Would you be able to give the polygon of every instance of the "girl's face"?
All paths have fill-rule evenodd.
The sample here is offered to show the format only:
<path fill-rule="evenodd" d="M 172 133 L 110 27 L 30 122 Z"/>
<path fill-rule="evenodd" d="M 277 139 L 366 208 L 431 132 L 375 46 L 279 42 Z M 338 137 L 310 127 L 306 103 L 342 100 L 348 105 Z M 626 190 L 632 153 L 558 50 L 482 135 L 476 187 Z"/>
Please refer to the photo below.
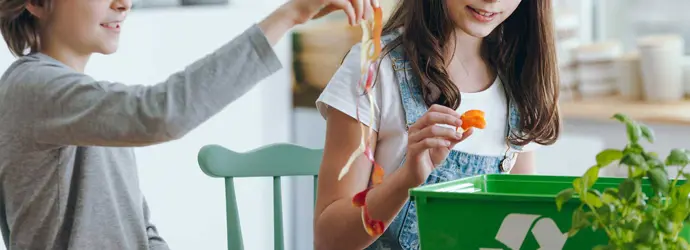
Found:
<path fill-rule="evenodd" d="M 514 12 L 522 0 L 445 0 L 450 14 L 450 19 L 456 24 L 457 28 L 474 37 L 481 38 L 488 36 L 491 32 Z"/>
<path fill-rule="evenodd" d="M 108 54 L 113 53 L 117 50 L 119 42 L 119 34 L 124 20 L 132 5 L 131 0 L 57 0 L 53 2 L 52 10 L 41 12 L 44 27 L 44 33 L 42 38 L 52 45 L 58 45 L 63 48 L 73 50 L 78 53 L 90 54 L 91 53 L 99 53 Z"/>

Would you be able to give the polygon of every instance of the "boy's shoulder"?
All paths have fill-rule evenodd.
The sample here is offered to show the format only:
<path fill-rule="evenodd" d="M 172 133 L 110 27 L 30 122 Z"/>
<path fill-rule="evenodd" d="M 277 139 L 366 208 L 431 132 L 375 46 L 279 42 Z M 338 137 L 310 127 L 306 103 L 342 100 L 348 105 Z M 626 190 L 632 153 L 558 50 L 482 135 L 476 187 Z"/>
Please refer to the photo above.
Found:
<path fill-rule="evenodd" d="M 62 79 L 77 76 L 80 78 L 87 76 L 76 71 L 56 60 L 42 54 L 37 53 L 23 56 L 16 59 L 5 71 L 0 78 L 0 89 L 16 93 L 42 87 L 45 87 L 59 79 Z"/>

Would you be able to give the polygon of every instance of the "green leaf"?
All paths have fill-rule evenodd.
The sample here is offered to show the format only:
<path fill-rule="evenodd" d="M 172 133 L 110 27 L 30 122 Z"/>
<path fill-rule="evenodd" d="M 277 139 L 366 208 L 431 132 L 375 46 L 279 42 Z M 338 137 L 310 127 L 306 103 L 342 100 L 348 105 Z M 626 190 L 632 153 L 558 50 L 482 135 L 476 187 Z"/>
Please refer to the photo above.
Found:
<path fill-rule="evenodd" d="M 644 149 L 640 144 L 636 143 L 631 143 L 627 145 L 623 151 L 624 156 L 625 155 L 630 154 L 642 154 L 644 153 Z"/>
<path fill-rule="evenodd" d="M 658 222 L 658 226 L 659 228 L 662 232 L 670 234 L 673 233 L 674 226 L 672 222 L 668 219 L 664 217 L 660 217 Z"/>
<path fill-rule="evenodd" d="M 650 246 L 646 245 L 642 245 L 638 244 L 639 245 L 635 245 L 634 249 L 637 250 L 652 250 L 655 249 Z"/>
<path fill-rule="evenodd" d="M 655 227 L 652 221 L 648 220 L 649 221 L 644 221 L 637 229 L 635 232 L 634 238 L 637 243 L 650 243 L 654 240 L 655 234 Z"/>
<path fill-rule="evenodd" d="M 631 153 L 623 156 L 621 160 L 621 163 L 626 165 L 629 166 L 639 166 L 645 163 L 646 162 L 643 156 L 639 154 Z"/>
<path fill-rule="evenodd" d="M 583 177 L 584 188 L 585 190 L 589 189 L 595 184 L 598 179 L 599 174 L 599 170 L 600 170 L 598 166 L 593 166 L 588 169 Z"/>
<path fill-rule="evenodd" d="M 690 249 L 690 245 L 688 243 L 685 238 L 681 237 L 679 237 L 677 243 L 677 249 L 682 250 L 686 250 Z"/>
<path fill-rule="evenodd" d="M 639 124 L 639 129 L 640 127 L 641 134 L 648 142 L 653 143 L 655 139 L 655 136 L 653 130 L 647 126 L 643 124 Z"/>
<path fill-rule="evenodd" d="M 664 165 L 662 161 L 658 159 L 648 159 L 646 162 L 647 166 L 652 167 L 665 167 L 662 165 Z"/>
<path fill-rule="evenodd" d="M 675 203 L 667 212 L 667 216 L 673 221 L 677 223 L 679 223 L 685 220 L 688 216 L 689 210 L 688 212 L 689 207 L 687 202 L 682 202 L 680 203 Z"/>
<path fill-rule="evenodd" d="M 581 207 L 574 211 L 572 215 L 571 228 L 568 233 L 569 237 L 571 237 L 578 233 L 581 229 L 585 228 L 591 225 L 591 223 L 588 219 L 588 218 L 587 214 L 583 211 Z"/>
<path fill-rule="evenodd" d="M 640 137 L 641 137 L 641 133 L 642 133 L 640 128 L 637 124 L 633 122 L 628 122 L 630 123 L 626 123 L 626 127 L 627 133 L 628 138 L 631 143 L 636 143 L 638 142 Z"/>
<path fill-rule="evenodd" d="M 651 159 L 659 159 L 659 157 L 657 153 L 655 152 L 647 152 L 641 151 L 643 152 L 638 152 L 643 156 L 645 160 L 649 161 Z"/>
<path fill-rule="evenodd" d="M 564 203 L 570 200 L 573 196 L 575 192 L 573 188 L 570 188 L 563 190 L 557 194 L 556 199 L 556 205 L 559 212 L 560 212 Z"/>
<path fill-rule="evenodd" d="M 585 189 L 584 183 L 581 177 L 580 177 L 573 179 L 573 187 L 576 193 L 580 195 L 583 195 L 583 192 Z"/>
<path fill-rule="evenodd" d="M 628 179 L 623 180 L 619 185 L 618 190 L 618 194 L 621 199 L 625 200 L 629 200 L 633 198 L 637 192 L 638 189 L 640 188 L 638 183 L 633 180 L 629 179 Z"/>
<path fill-rule="evenodd" d="M 660 200 L 659 196 L 653 196 L 648 200 L 648 204 L 651 206 L 660 207 L 661 205 L 661 198 Z"/>
<path fill-rule="evenodd" d="M 690 195 L 690 181 L 689 181 L 678 187 L 678 195 L 679 201 L 680 201 L 684 202 L 688 200 L 688 195 Z"/>
<path fill-rule="evenodd" d="M 602 207 L 603 203 L 595 194 L 591 192 L 587 192 L 585 196 L 581 196 L 582 201 L 596 208 Z"/>
<path fill-rule="evenodd" d="M 600 219 L 602 224 L 608 224 L 610 221 L 615 210 L 615 207 L 611 204 L 603 204 L 602 206 L 598 207 L 596 211 Z"/>
<path fill-rule="evenodd" d="M 670 183 L 669 182 L 668 176 L 666 172 L 663 168 L 653 168 L 648 171 L 647 172 L 647 176 L 649 179 L 652 187 L 656 193 L 667 194 L 668 194 L 669 188 Z"/>
<path fill-rule="evenodd" d="M 629 123 L 631 121 L 629 117 L 626 115 L 619 113 L 615 113 L 617 114 L 614 114 L 612 118 L 613 118 L 623 123 Z"/>
<path fill-rule="evenodd" d="M 647 173 L 648 169 L 649 169 L 647 165 L 643 163 L 643 164 L 638 166 L 632 167 L 633 169 L 631 178 L 639 178 L 644 177 Z"/>
<path fill-rule="evenodd" d="M 631 231 L 636 231 L 640 224 L 639 220 L 635 219 L 628 221 L 619 221 L 620 225 L 621 228 L 624 229 Z"/>
<path fill-rule="evenodd" d="M 616 250 L 616 247 L 615 246 L 607 245 L 598 245 L 594 247 L 593 250 Z"/>
<path fill-rule="evenodd" d="M 597 165 L 604 167 L 609 165 L 613 162 L 617 160 L 620 160 L 623 156 L 623 155 L 622 151 L 615 149 L 607 149 L 597 154 L 596 159 Z"/>
<path fill-rule="evenodd" d="M 602 198 L 601 198 L 604 203 L 615 203 L 617 200 L 618 202 L 618 195 L 617 190 L 613 189 L 606 189 L 602 195 Z"/>
<path fill-rule="evenodd" d="M 683 166 L 687 165 L 690 161 L 690 158 L 687 153 L 685 149 L 673 149 L 666 159 L 666 165 L 673 166 Z"/>
<path fill-rule="evenodd" d="M 640 245 L 639 243 L 631 242 L 625 242 L 620 250 L 645 250 L 649 249 L 649 247 Z"/>

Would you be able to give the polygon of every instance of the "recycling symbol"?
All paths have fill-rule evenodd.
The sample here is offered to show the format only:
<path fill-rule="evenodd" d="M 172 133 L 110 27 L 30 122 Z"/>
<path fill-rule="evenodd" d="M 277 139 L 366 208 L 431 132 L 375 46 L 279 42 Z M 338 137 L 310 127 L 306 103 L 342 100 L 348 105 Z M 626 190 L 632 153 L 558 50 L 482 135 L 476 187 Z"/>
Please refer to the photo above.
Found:
<path fill-rule="evenodd" d="M 530 231 L 539 245 L 538 250 L 562 250 L 568 238 L 568 234 L 561 232 L 556 223 L 550 218 L 539 215 L 525 214 L 509 214 L 504 219 L 495 237 L 495 239 L 505 245 L 511 250 L 519 250 Z M 506 250 L 499 248 L 480 248 L 480 250 Z"/>

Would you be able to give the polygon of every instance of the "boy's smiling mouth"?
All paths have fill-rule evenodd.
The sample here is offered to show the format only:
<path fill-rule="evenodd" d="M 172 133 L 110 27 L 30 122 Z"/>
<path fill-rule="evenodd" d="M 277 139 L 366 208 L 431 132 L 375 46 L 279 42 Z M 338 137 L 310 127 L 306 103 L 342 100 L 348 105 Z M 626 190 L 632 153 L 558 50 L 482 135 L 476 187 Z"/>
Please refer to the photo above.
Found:
<path fill-rule="evenodd" d="M 112 30 L 119 30 L 121 26 L 121 22 L 117 21 L 114 22 L 102 23 L 99 25 L 107 29 Z"/>

